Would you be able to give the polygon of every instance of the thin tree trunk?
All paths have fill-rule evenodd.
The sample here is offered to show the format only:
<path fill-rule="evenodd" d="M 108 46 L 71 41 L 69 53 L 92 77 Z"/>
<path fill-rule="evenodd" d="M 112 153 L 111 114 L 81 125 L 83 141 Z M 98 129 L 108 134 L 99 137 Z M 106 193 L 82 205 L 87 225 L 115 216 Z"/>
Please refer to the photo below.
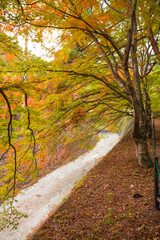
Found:
<path fill-rule="evenodd" d="M 151 110 L 151 105 L 149 96 L 147 92 L 145 90 L 145 110 L 146 126 L 147 134 L 147 138 L 150 138 L 151 140 L 152 136 L 152 125 Z"/>
<path fill-rule="evenodd" d="M 156 56 L 160 55 L 160 52 L 157 41 L 156 41 L 154 36 L 153 33 L 151 26 L 149 29 L 149 39 L 151 43 L 153 51 L 154 51 L 155 56 Z"/>

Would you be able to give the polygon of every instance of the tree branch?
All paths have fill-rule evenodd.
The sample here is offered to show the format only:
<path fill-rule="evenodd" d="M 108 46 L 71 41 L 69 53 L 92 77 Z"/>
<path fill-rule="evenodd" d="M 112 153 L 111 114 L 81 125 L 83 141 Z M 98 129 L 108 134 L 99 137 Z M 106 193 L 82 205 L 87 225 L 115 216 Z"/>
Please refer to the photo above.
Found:
<path fill-rule="evenodd" d="M 15 195 L 16 180 L 17 166 L 17 152 L 15 146 L 13 145 L 11 139 L 12 141 L 12 124 L 13 116 L 9 100 L 7 96 L 3 90 L 4 89 L 0 88 L 0 93 L 3 97 L 6 102 L 7 105 L 10 118 L 8 124 L 8 129 L 7 127 L 8 135 L 8 139 L 9 147 L 11 147 L 13 149 L 14 153 L 14 173 L 13 178 L 14 180 L 13 185 L 9 190 L 5 196 L 4 199 L 13 188 L 13 194 Z"/>
<path fill-rule="evenodd" d="M 74 75 L 86 77 L 90 77 L 102 82 L 103 83 L 110 89 L 116 93 L 121 97 L 124 99 L 129 100 L 127 101 L 131 102 L 131 99 L 127 96 L 123 94 L 123 93 L 119 91 L 113 86 L 109 83 L 107 81 L 105 78 L 101 78 L 96 76 L 96 75 L 84 73 L 79 73 L 72 70 L 49 70 L 49 69 L 46 71 L 53 72 L 65 72 L 71 75 Z"/>
<path fill-rule="evenodd" d="M 28 124 L 27 129 L 30 131 L 31 135 L 31 142 L 33 137 L 33 149 L 32 153 L 33 151 L 33 156 L 35 157 L 36 141 L 33 129 L 30 127 L 31 122 L 30 115 L 30 111 L 28 105 L 28 96 L 26 92 L 22 87 L 18 86 L 14 86 L 14 87 L 19 89 L 23 91 L 25 98 L 25 105 L 27 108 L 27 114 Z M 37 169 L 37 162 L 35 158 L 35 165 Z"/>
<path fill-rule="evenodd" d="M 130 25 L 127 37 L 127 42 L 126 46 L 125 51 L 123 62 L 123 64 L 125 68 L 128 67 L 128 63 L 129 55 L 131 47 L 132 42 L 133 30 L 134 22 L 135 18 L 136 4 L 137 0 L 134 0 L 134 4 L 133 2 L 130 16 Z"/>
<path fill-rule="evenodd" d="M 106 0 L 104 0 L 104 1 L 108 7 L 109 7 L 116 12 L 120 14 L 125 15 L 125 13 L 116 9 L 109 4 Z"/>

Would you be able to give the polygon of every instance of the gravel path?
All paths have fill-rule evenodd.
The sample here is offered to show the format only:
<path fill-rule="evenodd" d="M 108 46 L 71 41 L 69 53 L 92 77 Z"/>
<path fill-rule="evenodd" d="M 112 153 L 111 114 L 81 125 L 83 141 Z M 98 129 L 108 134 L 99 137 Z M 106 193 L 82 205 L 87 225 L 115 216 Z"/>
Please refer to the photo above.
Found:
<path fill-rule="evenodd" d="M 93 150 L 89 152 L 84 154 L 78 158 L 74 161 L 57 169 L 51 173 L 45 176 L 32 186 L 22 191 L 16 198 L 18 201 L 14 204 L 17 210 L 24 213 L 28 215 L 28 218 L 23 218 L 21 219 L 17 229 L 12 231 L 6 229 L 0 232 L 0 240 L 25 240 L 28 234 L 30 234 L 47 218 L 49 213 L 54 211 L 57 207 L 63 200 L 71 191 L 80 179 L 97 163 L 100 158 L 104 156 L 113 148 L 120 138 L 118 134 L 105 133 L 102 138 L 97 144 Z"/>

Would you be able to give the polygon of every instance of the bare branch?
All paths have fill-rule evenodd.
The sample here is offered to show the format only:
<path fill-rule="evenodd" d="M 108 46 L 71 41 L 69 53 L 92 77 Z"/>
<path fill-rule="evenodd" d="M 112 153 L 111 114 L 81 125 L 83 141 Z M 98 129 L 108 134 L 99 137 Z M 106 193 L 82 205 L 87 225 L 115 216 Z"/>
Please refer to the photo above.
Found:
<path fill-rule="evenodd" d="M 22 13 L 24 13 L 24 10 L 20 1 L 21 0 L 16 0 L 21 9 Z"/>
<path fill-rule="evenodd" d="M 108 7 L 109 7 L 116 12 L 120 14 L 125 15 L 125 13 L 116 9 L 112 6 L 105 0 L 104 1 Z"/>
<path fill-rule="evenodd" d="M 18 86 L 14 86 L 14 87 L 19 89 L 23 91 L 25 98 L 25 105 L 27 108 L 27 114 L 28 112 L 27 116 L 28 120 L 28 124 L 27 129 L 30 131 L 31 135 L 31 142 L 33 137 L 33 149 L 32 153 L 33 151 L 33 156 L 35 156 L 36 142 L 36 141 L 33 129 L 30 127 L 31 120 L 30 117 L 30 111 L 28 107 L 28 96 L 26 92 L 22 87 Z M 35 159 L 35 164 L 37 169 L 37 163 Z"/>
<path fill-rule="evenodd" d="M 7 105 L 10 118 L 8 124 L 8 129 L 7 127 L 8 135 L 8 139 L 9 147 L 11 147 L 13 149 L 14 153 L 14 175 L 13 177 L 14 181 L 12 186 L 9 190 L 7 194 L 7 196 L 9 192 L 13 189 L 14 196 L 15 194 L 16 180 L 17 166 L 17 152 L 15 146 L 13 145 L 11 139 L 12 141 L 12 124 L 13 116 L 9 100 L 7 96 L 3 90 L 2 89 L 1 87 L 0 89 L 0 93 L 3 97 L 6 102 Z M 6 195 L 5 196 L 6 198 Z"/>

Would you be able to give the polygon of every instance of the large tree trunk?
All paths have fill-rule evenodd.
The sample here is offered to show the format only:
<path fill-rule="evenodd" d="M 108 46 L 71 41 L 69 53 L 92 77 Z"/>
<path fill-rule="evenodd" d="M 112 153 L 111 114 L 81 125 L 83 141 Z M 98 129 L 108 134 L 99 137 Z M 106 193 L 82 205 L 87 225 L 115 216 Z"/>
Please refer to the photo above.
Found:
<path fill-rule="evenodd" d="M 144 113 L 142 108 L 137 104 L 135 104 L 134 115 L 134 121 L 133 132 L 133 136 L 135 141 L 136 147 L 136 159 L 138 163 L 141 167 L 145 167 L 149 168 L 153 166 L 153 163 L 151 159 L 148 151 L 147 136 L 146 122 Z"/>
<path fill-rule="evenodd" d="M 148 152 L 148 148 L 146 139 L 140 136 L 139 137 L 138 142 L 136 138 L 136 152 L 137 156 L 136 159 L 139 165 L 143 167 L 147 167 L 148 168 L 153 167 L 153 164 L 151 160 Z"/>
<path fill-rule="evenodd" d="M 148 152 L 147 135 L 146 121 L 145 114 L 144 106 L 142 98 L 141 84 L 139 74 L 138 64 L 137 55 L 137 25 L 135 11 L 132 16 L 133 25 L 132 32 L 131 56 L 133 72 L 134 91 L 131 92 L 132 101 L 134 113 L 134 123 L 133 136 L 135 140 L 136 146 L 136 151 L 138 164 L 143 167 L 147 167 L 148 168 L 153 166 L 153 164 Z M 134 3 L 136 3 L 136 0 L 135 1 Z"/>

